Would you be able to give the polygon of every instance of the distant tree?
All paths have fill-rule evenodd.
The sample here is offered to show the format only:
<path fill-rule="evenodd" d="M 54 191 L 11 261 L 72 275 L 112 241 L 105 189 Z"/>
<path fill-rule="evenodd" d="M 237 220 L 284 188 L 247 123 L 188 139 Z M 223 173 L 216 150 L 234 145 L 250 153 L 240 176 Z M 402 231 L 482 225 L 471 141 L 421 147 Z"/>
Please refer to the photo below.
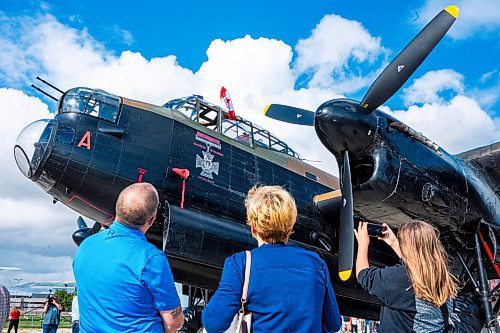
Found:
<path fill-rule="evenodd" d="M 56 290 L 53 295 L 57 297 L 59 302 L 63 307 L 65 312 L 66 311 L 71 311 L 71 306 L 73 297 L 73 293 L 69 293 L 65 290 Z"/>

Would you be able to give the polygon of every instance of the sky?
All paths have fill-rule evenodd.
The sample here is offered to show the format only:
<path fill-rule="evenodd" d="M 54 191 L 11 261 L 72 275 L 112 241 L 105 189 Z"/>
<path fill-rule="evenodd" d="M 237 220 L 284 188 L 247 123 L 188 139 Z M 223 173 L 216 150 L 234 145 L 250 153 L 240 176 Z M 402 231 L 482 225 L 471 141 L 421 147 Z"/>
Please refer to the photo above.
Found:
<path fill-rule="evenodd" d="M 29 285 L 34 282 L 74 280 L 71 265 L 76 248 L 71 239 L 78 215 L 61 204 L 52 204 L 52 198 L 19 173 L 13 158 L 13 149 L 18 133 L 32 121 L 53 116 L 54 102 L 30 88 L 36 77 L 42 77 L 64 90 L 77 86 L 99 88 L 118 95 L 160 105 L 173 98 L 199 93 L 220 106 L 218 94 L 222 84 L 230 91 L 236 113 L 266 128 L 285 141 L 305 158 L 318 161 L 313 165 L 337 175 L 336 161 L 320 144 L 313 129 L 278 123 L 263 117 L 262 111 L 268 103 L 280 103 L 314 110 L 322 103 L 333 98 L 346 97 L 360 100 L 378 74 L 435 14 L 452 3 L 460 7 L 460 16 L 448 33 L 406 84 L 380 108 L 421 132 L 453 154 L 500 140 L 500 68 L 500 8 L 498 0 L 461 0 L 451 3 L 439 0 L 389 1 L 347 1 L 331 0 L 291 1 L 148 1 L 142 4 L 135 1 L 77 1 L 1 0 L 0 8 L 0 171 L 0 266 L 17 266 L 23 271 L 0 271 L 0 282 L 13 290 L 21 277 L 20 290 L 31 294 Z M 59 93 L 47 89 L 58 98 Z"/>

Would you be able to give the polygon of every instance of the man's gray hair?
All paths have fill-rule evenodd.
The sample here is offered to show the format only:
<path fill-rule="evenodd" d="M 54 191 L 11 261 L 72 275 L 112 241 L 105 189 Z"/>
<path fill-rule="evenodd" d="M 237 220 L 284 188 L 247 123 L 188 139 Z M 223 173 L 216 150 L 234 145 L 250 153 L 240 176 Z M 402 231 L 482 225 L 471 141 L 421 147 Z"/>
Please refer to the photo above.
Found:
<path fill-rule="evenodd" d="M 123 224 L 133 228 L 139 229 L 149 221 L 150 219 L 156 215 L 159 203 L 159 199 L 158 194 L 154 186 L 148 183 L 136 183 L 127 187 L 120 193 L 116 205 L 116 219 Z"/>

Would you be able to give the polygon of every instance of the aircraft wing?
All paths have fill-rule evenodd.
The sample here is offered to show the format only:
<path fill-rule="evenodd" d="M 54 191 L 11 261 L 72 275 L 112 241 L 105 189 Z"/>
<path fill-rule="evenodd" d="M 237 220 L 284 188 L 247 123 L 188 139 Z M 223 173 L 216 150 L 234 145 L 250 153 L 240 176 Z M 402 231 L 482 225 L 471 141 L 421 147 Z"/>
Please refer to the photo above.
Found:
<path fill-rule="evenodd" d="M 498 142 L 493 144 L 477 148 L 456 155 L 463 160 L 475 165 L 484 171 L 487 175 L 491 181 L 493 188 L 498 195 L 500 192 L 500 142 Z"/>

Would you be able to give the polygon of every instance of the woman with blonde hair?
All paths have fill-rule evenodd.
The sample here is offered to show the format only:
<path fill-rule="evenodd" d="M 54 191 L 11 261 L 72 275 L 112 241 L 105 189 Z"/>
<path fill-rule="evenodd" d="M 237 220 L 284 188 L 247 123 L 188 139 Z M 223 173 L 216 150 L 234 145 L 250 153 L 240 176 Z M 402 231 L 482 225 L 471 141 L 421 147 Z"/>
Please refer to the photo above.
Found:
<path fill-rule="evenodd" d="M 247 222 L 250 227 L 252 235 L 257 241 L 258 247 L 252 250 L 249 258 L 250 268 L 248 290 L 244 309 L 252 314 L 251 328 L 253 333 L 266 332 L 337 332 L 341 325 L 341 319 L 330 280 L 329 271 L 324 261 L 315 253 L 287 244 L 297 218 L 297 210 L 294 200 L 288 192 L 279 186 L 264 186 L 251 188 L 245 201 L 247 212 Z M 226 331 L 240 308 L 245 277 L 246 253 L 240 252 L 226 259 L 218 289 L 202 313 L 203 325 L 208 333 Z"/>
<path fill-rule="evenodd" d="M 380 332 L 416 332 L 435 333 L 449 331 L 450 323 L 445 321 L 445 312 L 452 314 L 451 300 L 457 296 L 458 290 L 457 279 L 450 273 L 447 263 L 446 253 L 439 239 L 439 231 L 428 223 L 421 221 L 413 221 L 403 225 L 399 228 L 397 237 L 388 226 L 384 223 L 383 236 L 379 238 L 387 243 L 400 258 L 402 262 L 394 266 L 383 268 L 368 267 L 368 246 L 370 241 L 367 230 L 367 223 L 361 222 L 355 232 L 358 243 L 358 252 L 356 264 L 356 273 L 359 283 L 371 294 L 380 299 L 383 303 L 380 320 Z"/>

